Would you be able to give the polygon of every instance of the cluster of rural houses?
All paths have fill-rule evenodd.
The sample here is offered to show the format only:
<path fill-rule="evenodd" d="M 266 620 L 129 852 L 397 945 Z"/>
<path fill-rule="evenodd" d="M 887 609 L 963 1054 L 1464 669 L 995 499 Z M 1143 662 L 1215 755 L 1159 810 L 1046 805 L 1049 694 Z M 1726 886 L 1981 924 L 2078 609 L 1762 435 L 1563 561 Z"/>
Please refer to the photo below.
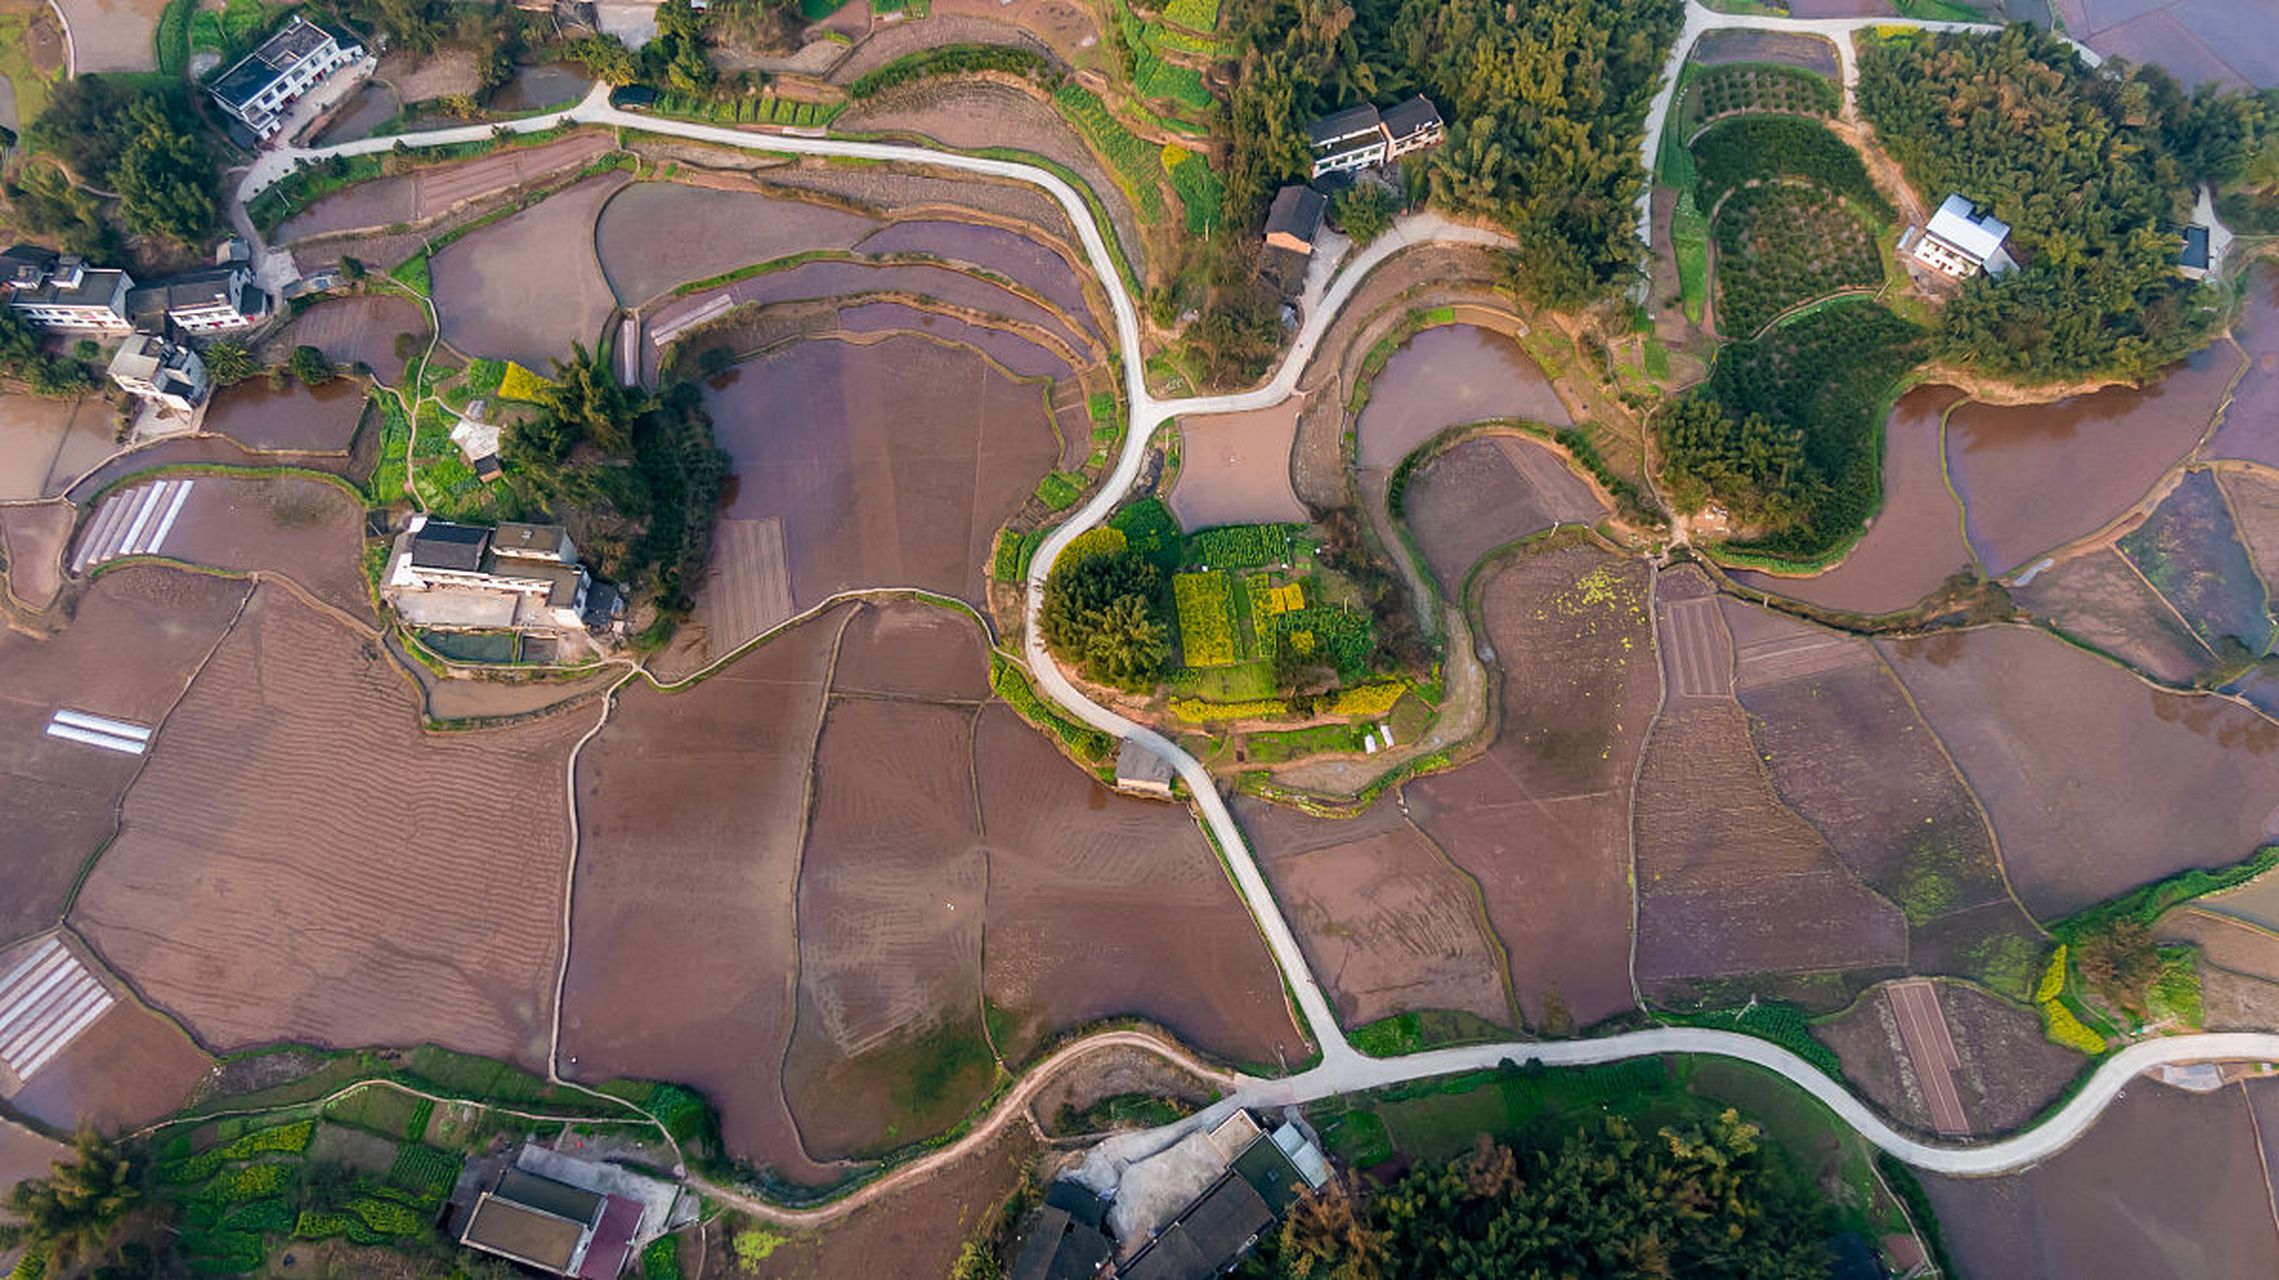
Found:
<path fill-rule="evenodd" d="M 560 525 L 505 522 L 495 528 L 450 522 L 418 514 L 397 537 L 381 579 L 380 593 L 406 624 L 417 628 L 453 631 L 511 631 L 566 634 L 611 627 L 622 606 L 614 588 L 594 584 L 567 532 Z"/>
<path fill-rule="evenodd" d="M 1293 1119 L 1269 1127 L 1253 1112 L 1239 1108 L 1211 1127 L 1189 1133 L 1171 1148 L 1125 1168 L 1112 1202 L 1072 1178 L 1052 1182 L 1041 1206 L 1024 1225 L 1009 1275 L 1014 1280 L 1209 1280 L 1230 1271 L 1303 1194 L 1324 1187 L 1332 1177 L 1328 1162 L 1311 1134 Z"/>
<path fill-rule="evenodd" d="M 1369 103 L 1345 109 L 1311 122 L 1305 130 L 1313 154 L 1311 182 L 1344 180 L 1356 173 L 1441 144 L 1446 132 L 1436 105 L 1420 94 L 1383 111 Z M 1281 188 L 1272 203 L 1264 230 L 1268 247 L 1302 256 L 1310 255 L 1327 210 L 1327 196 L 1316 185 L 1294 184 Z"/>
<path fill-rule="evenodd" d="M 272 310 L 271 298 L 256 285 L 246 244 L 233 238 L 219 249 L 214 266 L 141 285 L 124 269 L 91 266 L 80 256 L 21 244 L 0 252 L 0 292 L 9 307 L 34 328 L 61 333 L 125 337 L 112 360 L 110 375 L 125 390 L 183 413 L 203 403 L 208 388 L 204 364 L 186 340 L 246 329 L 266 321 Z"/>

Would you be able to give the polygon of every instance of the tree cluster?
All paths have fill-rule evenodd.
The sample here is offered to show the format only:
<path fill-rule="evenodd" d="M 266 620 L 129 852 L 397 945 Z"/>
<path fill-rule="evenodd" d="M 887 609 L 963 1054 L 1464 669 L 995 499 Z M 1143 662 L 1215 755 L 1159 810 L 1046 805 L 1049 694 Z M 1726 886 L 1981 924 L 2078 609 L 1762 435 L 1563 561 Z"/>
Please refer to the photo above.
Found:
<path fill-rule="evenodd" d="M 1429 1280 L 1481 1277 L 1745 1277 L 1749 1280 L 1821 1280 L 1831 1273 L 1827 1211 L 1761 1150 L 1758 1130 L 1728 1110 L 1704 1128 L 1663 1128 L 1649 1138 L 1616 1117 L 1573 1134 L 1555 1149 L 1516 1151 L 1483 1138 L 1468 1157 L 1416 1167 L 1391 1188 L 1364 1201 L 1336 1189 L 1302 1200 L 1236 1274 L 1256 1280 Z"/>
<path fill-rule="evenodd" d="M 1088 679 L 1135 692 L 1150 687 L 1170 655 L 1169 628 L 1163 604 L 1164 579 L 1156 565 L 1131 549 L 1122 531 L 1102 527 L 1079 537 L 1062 553 L 1047 576 L 1040 626 L 1048 647 L 1063 660 L 1076 664 Z"/>
<path fill-rule="evenodd" d="M 1644 114 L 1683 16 L 1675 0 L 1545 0 L 1518 7 L 1495 0 L 1240 0 L 1228 7 L 1240 63 L 1222 132 L 1234 140 L 1226 177 L 1230 218 L 1255 226 L 1276 186 L 1308 175 L 1312 156 L 1302 128 L 1311 118 L 1361 102 L 1387 105 L 1419 91 L 1435 100 L 1448 122 L 1446 145 L 1419 157 L 1431 201 L 1457 215 L 1488 217 L 1519 240 L 1519 285 L 1533 298 L 1552 305 L 1579 304 L 1631 270 L 1636 262 L 1635 201 L 1647 178 L 1638 161 Z"/>
<path fill-rule="evenodd" d="M 189 246 L 203 242 L 215 228 L 218 212 L 215 157 L 205 142 L 182 123 L 194 118 L 183 88 L 89 74 L 61 83 L 30 130 L 32 145 L 63 160 L 79 183 L 98 185 L 119 194 L 121 220 L 129 231 Z"/>
<path fill-rule="evenodd" d="M 2174 273 L 2180 242 L 2173 229 L 2190 209 L 2189 183 L 2237 178 L 2255 153 L 2266 124 L 2263 102 L 2209 86 L 2188 95 L 2157 67 L 2085 67 L 2065 40 L 2022 23 L 1994 35 L 1938 34 L 1863 41 L 1858 95 L 1861 108 L 1918 190 L 1934 200 L 1959 191 L 2012 226 L 2011 251 L 2021 269 L 2000 279 L 1975 278 L 1946 310 L 1937 338 L 1937 354 L 2019 382 L 2044 382 L 2102 376 L 2142 379 L 2200 344 L 2216 316 L 2191 303 L 2192 286 Z"/>
<path fill-rule="evenodd" d="M 91 1128 L 84 1128 L 74 1137 L 70 1161 L 52 1164 L 48 1177 L 27 1179 L 10 1188 L 0 1205 L 15 1221 L 0 1228 L 0 1247 L 24 1246 L 28 1255 L 40 1258 L 59 1274 L 66 1265 L 92 1260 L 104 1253 L 126 1219 L 143 1204 L 146 1178 L 143 1166 L 133 1153 L 109 1142 Z"/>
<path fill-rule="evenodd" d="M 33 394 L 53 398 L 67 398 L 79 395 L 90 389 L 92 381 L 83 365 L 70 357 L 47 353 L 42 349 L 41 336 L 14 308 L 0 308 L 0 375 L 23 382 Z"/>
<path fill-rule="evenodd" d="M 657 396 L 621 386 L 581 343 L 570 360 L 554 362 L 554 379 L 537 393 L 538 413 L 510 425 L 503 440 L 505 458 L 522 480 L 552 502 L 589 508 L 639 526 L 617 571 L 629 579 L 654 572 L 658 606 L 669 613 L 682 613 L 694 604 L 690 593 L 709 559 L 713 528 L 731 459 L 713 443 L 712 423 L 693 384 L 682 383 Z"/>

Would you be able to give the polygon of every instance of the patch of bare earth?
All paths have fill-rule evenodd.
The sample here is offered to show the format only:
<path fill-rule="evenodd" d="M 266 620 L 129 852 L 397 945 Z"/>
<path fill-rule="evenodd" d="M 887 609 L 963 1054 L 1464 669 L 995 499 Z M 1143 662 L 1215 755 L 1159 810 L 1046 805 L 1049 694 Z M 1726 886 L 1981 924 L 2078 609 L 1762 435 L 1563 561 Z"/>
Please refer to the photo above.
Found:
<path fill-rule="evenodd" d="M 199 477 L 164 545 L 169 558 L 234 571 L 275 573 L 287 578 L 319 600 L 364 622 L 373 620 L 369 586 L 361 565 L 365 507 L 360 499 L 333 483 L 287 475 L 256 477 L 215 475 Z"/>
<path fill-rule="evenodd" d="M 795 1232 L 751 1273 L 766 1280 L 838 1280 L 851 1275 L 947 1276 L 964 1242 L 986 1226 L 988 1212 L 1016 1186 L 1039 1152 L 1037 1140 L 1027 1125 L 1008 1125 L 992 1142 L 969 1156 L 902 1187 L 820 1230 Z M 724 1248 L 720 1230 L 711 1231 L 708 1252 Z"/>
<path fill-rule="evenodd" d="M 719 1108 L 728 1152 L 795 1182 L 828 1182 L 836 1171 L 807 1159 L 783 1099 L 779 1068 L 790 1033 L 798 961 L 794 901 L 811 766 L 832 655 L 851 611 L 842 608 L 785 633 L 689 690 L 669 694 L 638 685 L 626 689 L 608 723 L 577 760 L 580 844 L 561 1050 L 572 1074 L 593 1081 L 624 1075 L 682 1081 L 701 1090 Z"/>
<path fill-rule="evenodd" d="M 1689 567 L 1663 574 L 1657 589 L 1656 627 L 1666 698 L 1645 753 L 1636 800 L 1638 912 L 1637 976 L 1648 997 L 1677 1003 L 1700 997 L 1722 998 L 1724 982 L 1764 975 L 1820 975 L 1894 969 L 1906 961 L 1905 923 L 1897 909 L 1860 884 L 1817 831 L 1780 802 L 1750 736 L 1748 718 L 1733 695 L 1733 638 L 1700 571 Z"/>
<path fill-rule="evenodd" d="M 62 557 L 74 525 L 75 509 L 63 501 L 0 506 L 0 556 L 5 558 L 8 590 L 18 601 L 42 611 L 52 603 L 62 585 Z"/>
<path fill-rule="evenodd" d="M 1398 1013 L 1426 1010 L 1463 1010 L 1500 1025 L 1514 1021 L 1500 950 L 1488 931 L 1478 887 L 1410 823 L 1390 796 L 1357 820 L 1325 820 L 1253 800 L 1237 803 L 1238 816 L 1305 950 L 1309 967 L 1332 992 L 1342 1022 L 1356 1028 Z"/>
<path fill-rule="evenodd" d="M 115 752 L 46 734 L 54 712 L 68 710 L 159 729 L 200 665 L 222 638 L 249 589 L 245 584 L 155 567 L 131 567 L 109 571 L 75 602 L 65 626 L 44 638 L 0 628 L 0 814 L 0 878 L 9 888 L 0 898 L 0 940 L 17 937 L 56 923 L 82 866 L 112 837 L 122 796 L 145 764 L 145 757 Z"/>
<path fill-rule="evenodd" d="M 1960 983 L 1938 983 L 1938 1000 L 1961 1065 L 1950 1073 L 1973 1135 L 1992 1136 L 2025 1126 L 2090 1064 L 2082 1055 L 2047 1041 L 2036 1014 Z M 1889 1001 L 1880 987 L 1866 994 L 1845 1014 L 1814 1027 L 1814 1034 L 1838 1053 L 1846 1079 L 1888 1117 L 1920 1133 L 1931 1133 L 1932 1121 L 1916 1071 L 1922 1067 L 1907 1052 Z"/>
<path fill-rule="evenodd" d="M 1638 752 L 1653 716 L 1657 692 L 1644 566 L 1584 545 L 1517 555 L 1486 576 L 1480 594 L 1481 640 L 1501 672 L 1497 737 L 1483 757 L 1459 769 L 1407 784 L 1403 794 L 1416 824 L 1481 887 L 1489 921 L 1509 958 L 1511 988 L 1529 1025 L 1548 1031 L 1569 1031 L 1635 1009 L 1630 979 L 1629 790 Z"/>
<path fill-rule="evenodd" d="M 73 907 L 72 923 L 156 1004 L 181 1016 L 205 1044 L 225 1049 L 292 1039 L 334 1045 L 434 1043 L 538 1066 L 544 1063 L 561 927 L 562 875 L 568 851 L 563 781 L 567 750 L 588 725 L 563 716 L 527 727 L 477 734 L 422 734 L 411 686 L 371 641 L 277 588 L 261 587 L 169 721 L 127 802 L 120 836 L 98 863 Z"/>
<path fill-rule="evenodd" d="M 550 360 L 566 357 L 573 342 L 593 342 L 615 304 L 595 251 L 594 226 L 603 205 L 629 180 L 623 173 L 608 173 L 584 181 L 520 213 L 469 234 L 436 254 L 431 264 L 435 305 L 444 340 L 465 353 L 516 360 L 531 368 L 546 369 Z"/>
<path fill-rule="evenodd" d="M 1588 486 L 1546 447 L 1518 435 L 1498 434 L 1464 442 L 1431 459 L 1412 474 L 1404 495 L 1404 517 L 1445 597 L 1456 598 L 1472 565 L 1488 551 L 1562 523 L 1594 524 L 1607 513 Z"/>

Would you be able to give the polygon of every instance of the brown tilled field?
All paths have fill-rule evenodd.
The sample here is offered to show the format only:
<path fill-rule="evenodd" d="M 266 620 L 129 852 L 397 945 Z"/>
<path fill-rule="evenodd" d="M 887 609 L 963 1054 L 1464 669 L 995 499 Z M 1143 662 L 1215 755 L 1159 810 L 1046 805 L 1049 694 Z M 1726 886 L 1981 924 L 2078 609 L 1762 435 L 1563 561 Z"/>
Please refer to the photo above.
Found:
<path fill-rule="evenodd" d="M 980 602 L 983 570 L 996 530 L 1026 501 L 1037 478 L 1052 467 L 1059 452 L 1041 390 L 998 375 L 970 353 L 909 338 L 891 338 L 871 346 L 816 340 L 738 367 L 706 392 L 718 441 L 735 458 L 737 493 L 725 514 L 735 519 L 781 519 L 795 607 L 808 608 L 835 593 L 854 588 L 919 587 Z"/>
<path fill-rule="evenodd" d="M 121 799 L 148 759 L 46 735 L 51 716 L 61 708 L 159 729 L 198 668 L 222 639 L 249 589 L 246 584 L 155 567 L 131 567 L 107 572 L 77 602 L 76 613 L 62 630 L 43 639 L 0 628 L 0 760 L 0 880 L 10 887 L 0 898 L 0 943 L 54 924 L 83 865 L 112 836 Z"/>
<path fill-rule="evenodd" d="M 273 345 L 286 356 L 295 345 L 315 346 L 343 369 L 359 362 L 369 367 L 380 382 L 392 384 L 401 378 L 406 362 L 395 353 L 400 335 L 414 335 L 424 344 L 430 328 L 424 309 L 406 298 L 372 294 L 326 300 L 297 316 Z"/>
<path fill-rule="evenodd" d="M 1561 523 L 1594 524 L 1607 513 L 1590 488 L 1545 447 L 1521 436 L 1499 435 L 1466 441 L 1431 460 L 1411 475 L 1405 493 L 1405 517 L 1418 546 L 1446 595 L 1455 597 L 1469 568 L 1487 551 Z"/>
<path fill-rule="evenodd" d="M 2083 1056 L 2046 1040 L 2037 1015 L 1960 983 L 1936 983 L 1939 1003 L 1961 1066 L 1949 1073 L 1972 1134 L 1983 1137 L 2006 1133 L 2030 1123 L 2089 1063 Z M 1841 1016 L 1815 1026 L 1813 1033 L 1839 1054 L 1846 1079 L 1885 1115 L 1918 1132 L 1929 1133 L 1932 1125 L 1915 1072 L 1919 1068 L 1904 1051 L 1890 1003 L 1881 987 L 1869 992 Z"/>
<path fill-rule="evenodd" d="M 436 254 L 431 263 L 434 303 L 444 340 L 466 354 L 515 360 L 543 373 L 554 359 L 568 359 L 574 341 L 592 345 L 615 304 L 595 251 L 594 225 L 605 203 L 630 179 L 620 171 L 588 178 L 528 209 L 466 235 Z"/>
<path fill-rule="evenodd" d="M 2218 473 L 2219 484 L 2236 523 L 2238 534 L 2269 591 L 2279 593 L 2279 566 L 2279 480 L 2260 471 L 2226 470 Z"/>
<path fill-rule="evenodd" d="M 1237 815 L 1305 950 L 1309 967 L 1332 993 L 1341 1021 L 1352 1028 L 1408 1011 L 1461 1010 L 1502 1025 L 1513 1021 L 1501 952 L 1489 933 L 1477 887 L 1404 817 L 1389 797 L 1357 820 L 1325 820 L 1252 800 L 1238 804 Z"/>
<path fill-rule="evenodd" d="M 1990 814 L 2010 880 L 2028 909 L 2043 917 L 2063 915 L 2184 868 L 2236 863 L 2273 835 L 2279 814 L 2279 724 L 2228 700 L 2158 691 L 2119 668 L 2035 630 L 2005 626 L 1878 644 Z"/>
<path fill-rule="evenodd" d="M 1893 408 L 1885 433 L 1882 507 L 1857 545 L 1833 569 L 1809 578 L 1743 571 L 1733 577 L 1747 585 L 1831 609 L 1873 615 L 1905 609 L 1929 595 L 1954 573 L 1972 567 L 1973 555 L 1961 532 L 1961 515 L 1942 473 L 1942 425 L 1947 410 L 1961 394 L 1946 386 L 1927 386 L 1910 391 Z"/>
<path fill-rule="evenodd" d="M 434 1043 L 536 1066 L 544 1062 L 558 951 L 567 833 L 563 787 L 568 749 L 592 722 L 580 714 L 485 734 L 421 734 L 415 689 L 369 640 L 275 587 L 262 587 L 168 722 L 125 806 L 122 832 L 91 874 L 72 911 L 72 923 L 155 1004 L 179 1015 L 208 1046 L 227 1049 L 291 1038 L 332 1045 Z"/>
<path fill-rule="evenodd" d="M 879 1275 L 933 1276 L 949 1274 L 964 1242 L 981 1228 L 993 1206 L 1014 1190 L 1039 1153 L 1037 1141 L 1025 1126 L 1017 1124 L 1006 1127 L 993 1142 L 959 1161 L 816 1230 L 794 1232 L 751 1274 L 771 1280 L 836 1280 L 850 1276 Z M 709 1251 L 724 1248 L 719 1228 L 710 1228 Z"/>
<path fill-rule="evenodd" d="M 881 224 L 875 219 L 806 201 L 769 196 L 758 192 L 716 189 L 665 182 L 640 182 L 619 191 L 602 210 L 594 233 L 602 270 L 620 305 L 635 307 L 679 285 L 801 252 L 850 248 Z"/>
<path fill-rule="evenodd" d="M 372 620 L 370 589 L 361 565 L 365 511 L 361 498 L 330 482 L 287 475 L 261 477 L 216 475 L 200 477 L 165 544 L 168 558 L 235 571 L 262 571 L 285 576 L 320 600 L 364 621 Z"/>
<path fill-rule="evenodd" d="M 71 1130 L 83 1122 L 111 1130 L 149 1123 L 179 1110 L 215 1063 L 173 1022 L 125 995 L 33 1076 L 32 1082 L 7 1101 L 17 1110 L 59 1130 Z"/>
<path fill-rule="evenodd" d="M 1758 750 L 1780 800 L 1814 828 L 1852 872 L 1901 910 L 1912 928 L 1908 959 L 1914 973 L 1952 971 L 2017 993 L 2042 945 L 2037 931 L 2008 896 L 1990 834 L 1975 802 L 1895 679 L 1868 645 L 1726 600 L 1724 616 L 1746 615 L 1756 643 L 1744 647 L 1738 693 Z M 1796 656 L 1802 644 L 1825 639 L 1849 664 L 1788 675 L 1780 660 Z M 1940 970 L 1940 962 L 1964 966 Z"/>
<path fill-rule="evenodd" d="M 0 501 L 32 500 L 55 495 L 116 449 L 108 403 L 93 397 L 77 401 L 57 401 L 24 394 L 0 395 Z"/>
<path fill-rule="evenodd" d="M 784 1088 L 808 1150 L 823 1159 L 869 1154 L 937 1133 L 982 1101 L 994 1082 L 995 1064 L 982 1037 L 982 936 L 990 860 L 977 841 L 971 736 L 977 707 L 947 702 L 892 701 L 834 695 L 816 752 L 813 810 L 798 885 L 800 1007 L 784 1066 Z"/>
<path fill-rule="evenodd" d="M 859 253 L 876 256 L 915 254 L 975 267 L 1018 282 L 1048 301 L 1066 316 L 1086 318 L 1088 310 L 1082 275 L 1089 272 L 1089 265 L 1025 235 L 998 226 L 967 222 L 914 219 L 899 221 L 865 238 L 855 247 Z"/>
<path fill-rule="evenodd" d="M 1780 802 L 1750 734 L 1749 719 L 1732 695 L 1733 639 L 1697 568 L 1664 574 L 1656 608 L 1667 703 L 1648 740 L 1634 808 L 1639 905 L 1636 968 L 1643 989 L 1681 995 L 1702 979 L 1895 967 L 1906 963 L 1904 924 L 1898 910 L 1859 884 L 1819 833 Z"/>
<path fill-rule="evenodd" d="M 834 1171 L 806 1159 L 782 1095 L 779 1064 L 790 1036 L 797 967 L 794 901 L 811 766 L 832 656 L 851 611 L 843 608 L 786 633 L 687 691 L 672 694 L 630 686 L 606 727 L 579 757 L 576 776 L 581 835 L 561 1051 L 579 1077 L 595 1081 L 622 1075 L 683 1081 L 700 1090 L 719 1107 L 728 1152 L 796 1182 L 829 1182 Z"/>
<path fill-rule="evenodd" d="M 2078 1143 L 2029 1171 L 1997 1179 L 1922 1178 L 1958 1268 L 1966 1275 L 2014 1277 L 2162 1276 L 2182 1280 L 2217 1280 L 2270 1274 L 2279 1267 L 2279 1230 L 2275 1228 L 2264 1152 L 2250 1108 L 2265 1122 L 2279 1122 L 2273 1082 L 2257 1081 L 2197 1096 L 2146 1081 L 2133 1084 Z"/>
<path fill-rule="evenodd" d="M 997 1032 L 996 1050 L 1010 1063 L 1026 1058 L 1040 1038 L 1114 1015 L 1135 1015 L 1167 1027 L 1202 1052 L 1245 1064 L 1272 1064 L 1303 1059 L 1309 1047 L 1290 1016 L 1283 987 L 1254 922 L 1186 807 L 1116 795 L 1081 770 L 1001 702 L 985 708 L 975 731 L 974 752 L 989 860 L 983 970 L 988 998 L 1014 1028 Z"/>
<path fill-rule="evenodd" d="M 1531 1026 L 1550 1030 L 1585 1026 L 1634 1008 L 1629 966 L 1629 783 L 1659 696 L 1644 565 L 1584 546 L 1518 555 L 1485 577 L 1480 591 L 1481 639 L 1493 649 L 1501 675 L 1498 736 L 1483 757 L 1457 770 L 1410 783 L 1404 793 L 1416 822 L 1483 891 L 1490 923 L 1508 953 L 1513 994 Z"/>

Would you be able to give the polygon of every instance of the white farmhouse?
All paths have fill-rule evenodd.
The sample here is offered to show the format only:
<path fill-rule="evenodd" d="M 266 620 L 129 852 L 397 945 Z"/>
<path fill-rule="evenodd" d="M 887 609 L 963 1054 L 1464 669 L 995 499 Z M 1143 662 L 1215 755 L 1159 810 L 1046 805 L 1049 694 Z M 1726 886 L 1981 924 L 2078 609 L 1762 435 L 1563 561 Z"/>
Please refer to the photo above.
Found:
<path fill-rule="evenodd" d="M 1988 212 L 1980 210 L 1962 194 L 1950 194 L 1911 246 L 1915 259 L 1948 275 L 1965 279 L 1983 270 L 1991 276 L 2001 276 L 2016 267 L 2004 247 L 2011 228 Z"/>
<path fill-rule="evenodd" d="M 260 139 L 266 140 L 280 129 L 283 111 L 339 68 L 363 57 L 363 46 L 352 37 L 308 21 L 296 13 L 283 27 L 213 83 L 210 92 L 219 105 Z"/>

